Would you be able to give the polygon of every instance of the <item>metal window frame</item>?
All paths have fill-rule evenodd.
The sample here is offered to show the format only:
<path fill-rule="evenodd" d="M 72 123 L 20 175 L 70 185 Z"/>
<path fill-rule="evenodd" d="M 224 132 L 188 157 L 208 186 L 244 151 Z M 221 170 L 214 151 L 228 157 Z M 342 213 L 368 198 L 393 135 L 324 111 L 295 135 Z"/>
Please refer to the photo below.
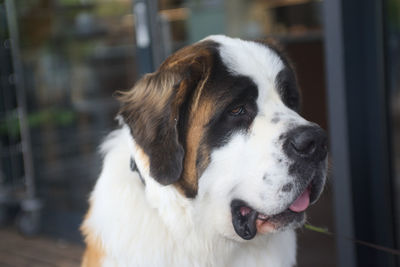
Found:
<path fill-rule="evenodd" d="M 334 198 L 336 232 L 340 235 L 345 236 L 354 236 L 353 213 L 352 201 L 351 186 L 351 175 L 350 173 L 348 129 L 346 99 L 346 89 L 344 67 L 344 54 L 342 24 L 342 8 L 341 1 L 327 0 L 324 3 L 324 33 L 326 68 L 327 92 L 328 114 L 331 154 L 334 159 L 334 166 L 332 169 Z M 338 255 L 337 260 L 338 266 L 356 266 L 355 246 L 351 241 L 338 238 L 336 242 Z"/>
<path fill-rule="evenodd" d="M 154 72 L 170 53 L 171 46 L 170 33 L 170 26 L 168 21 L 159 14 L 158 0 L 133 0 L 133 13 L 135 17 L 136 39 L 136 54 L 139 63 L 138 66 L 139 74 L 142 75 L 149 73 Z"/>
<path fill-rule="evenodd" d="M 390 157 L 390 137 L 384 67 L 383 6 L 382 1 L 368 0 L 324 0 L 325 50 L 327 82 L 327 90 L 331 144 L 335 214 L 336 230 L 338 236 L 353 237 L 373 243 L 394 248 L 396 246 L 394 236 L 393 199 L 391 189 L 392 177 Z M 352 241 L 337 237 L 338 266 L 396 266 L 396 257 L 372 249 L 356 246 Z"/>

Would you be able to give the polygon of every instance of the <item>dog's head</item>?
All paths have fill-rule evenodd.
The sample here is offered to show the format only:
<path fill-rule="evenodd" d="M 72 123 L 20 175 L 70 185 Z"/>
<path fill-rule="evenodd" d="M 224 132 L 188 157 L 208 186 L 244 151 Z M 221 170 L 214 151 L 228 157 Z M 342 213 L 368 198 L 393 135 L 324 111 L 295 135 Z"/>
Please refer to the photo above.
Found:
<path fill-rule="evenodd" d="M 190 199 L 194 216 L 204 225 L 205 220 L 217 232 L 232 238 L 252 239 L 257 232 L 264 233 L 301 226 L 305 219 L 304 210 L 317 200 L 326 181 L 327 141 L 324 131 L 318 126 L 303 119 L 298 113 L 300 99 L 294 72 L 286 58 L 269 44 L 232 39 L 224 36 L 212 36 L 200 42 L 180 50 L 168 58 L 157 71 L 142 78 L 134 88 L 121 96 L 122 106 L 120 114 L 130 129 L 135 142 L 148 160 L 148 177 L 167 188 L 174 187 L 186 198 Z"/>

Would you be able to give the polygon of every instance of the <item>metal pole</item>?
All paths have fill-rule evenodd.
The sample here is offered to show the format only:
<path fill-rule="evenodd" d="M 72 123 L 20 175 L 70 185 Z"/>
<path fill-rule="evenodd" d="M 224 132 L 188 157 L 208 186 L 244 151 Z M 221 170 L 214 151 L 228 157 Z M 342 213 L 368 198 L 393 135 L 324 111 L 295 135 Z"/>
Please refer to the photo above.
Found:
<path fill-rule="evenodd" d="M 334 0 L 326 0 L 324 3 L 324 20 L 326 71 L 327 83 L 327 96 L 331 149 L 331 153 L 333 160 L 332 169 L 336 232 L 340 236 L 354 237 L 353 214 L 353 205 L 350 167 L 348 118 L 347 107 L 344 54 L 342 24 L 343 20 L 342 15 L 342 1 Z M 338 257 L 338 266 L 343 267 L 351 267 L 356 266 L 356 254 L 354 244 L 349 240 L 337 238 L 336 242 Z"/>
<path fill-rule="evenodd" d="M 17 15 L 15 11 L 15 4 L 13 0 L 6 0 L 5 4 L 10 37 L 11 41 L 11 49 L 12 61 L 14 72 L 14 80 L 17 93 L 16 91 L 18 109 L 17 110 L 19 119 L 19 123 L 21 135 L 21 145 L 22 149 L 25 178 L 25 182 L 27 197 L 32 200 L 35 196 L 34 171 L 30 135 L 26 112 L 26 103 L 25 86 L 24 82 L 22 61 L 20 56 L 19 41 L 18 28 Z"/>
<path fill-rule="evenodd" d="M 171 52 L 169 47 L 171 46 L 169 22 L 164 18 L 160 17 L 158 7 L 158 1 L 154 0 L 135 0 L 133 3 L 133 11 L 135 18 L 136 40 L 138 65 L 139 71 L 141 75 L 155 71 L 158 67 Z"/>
<path fill-rule="evenodd" d="M 145 0 L 146 3 L 148 7 L 147 12 L 148 10 L 148 19 L 151 38 L 151 42 L 153 59 L 153 65 L 154 69 L 157 69 L 164 59 L 165 59 L 163 53 L 164 49 L 163 48 L 163 43 L 160 26 L 160 22 L 158 12 L 158 1 L 156 0 Z"/>
<path fill-rule="evenodd" d="M 135 20 L 134 22 L 135 27 L 136 39 L 136 58 L 139 75 L 143 75 L 154 71 L 153 57 L 152 48 L 151 42 L 153 41 L 151 38 L 149 22 L 148 15 L 148 6 L 144 0 L 134 0 L 133 3 L 133 12 Z"/>

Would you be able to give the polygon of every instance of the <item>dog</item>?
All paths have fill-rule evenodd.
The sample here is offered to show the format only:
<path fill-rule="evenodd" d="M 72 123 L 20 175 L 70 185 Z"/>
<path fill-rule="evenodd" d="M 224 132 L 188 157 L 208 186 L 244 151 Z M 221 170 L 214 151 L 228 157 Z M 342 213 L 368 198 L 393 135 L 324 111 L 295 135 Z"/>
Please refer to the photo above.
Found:
<path fill-rule="evenodd" d="M 166 59 L 156 72 L 146 75 L 129 91 L 120 93 L 121 107 L 119 113 L 120 128 L 112 132 L 100 147 L 104 157 L 102 171 L 89 200 L 90 206 L 81 228 L 87 244 L 81 266 L 292 266 L 296 264 L 296 241 L 295 230 L 305 222 L 305 210 L 318 199 L 325 184 L 327 164 L 327 138 L 325 132 L 317 125 L 306 120 L 299 115 L 300 97 L 294 71 L 289 61 L 279 49 L 268 43 L 236 39 L 220 35 L 214 35 L 181 49 Z"/>

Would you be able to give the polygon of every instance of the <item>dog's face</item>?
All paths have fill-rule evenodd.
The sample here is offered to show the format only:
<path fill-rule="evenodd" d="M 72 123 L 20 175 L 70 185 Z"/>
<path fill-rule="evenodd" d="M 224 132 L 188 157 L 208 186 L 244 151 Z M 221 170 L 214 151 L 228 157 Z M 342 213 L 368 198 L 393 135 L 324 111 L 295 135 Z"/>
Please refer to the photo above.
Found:
<path fill-rule="evenodd" d="M 174 187 L 186 197 L 191 199 L 194 221 L 231 239 L 252 239 L 257 233 L 265 233 L 301 226 L 305 219 L 304 212 L 309 205 L 317 200 L 325 183 L 326 171 L 327 143 L 324 131 L 318 126 L 305 120 L 297 113 L 299 106 L 299 95 L 294 72 L 284 57 L 268 45 L 220 36 L 214 36 L 179 51 L 167 59 L 157 72 L 144 77 L 132 90 L 121 97 L 122 103 L 121 115 L 130 128 L 136 144 L 145 154 L 149 164 L 149 175 L 161 185 Z"/>

